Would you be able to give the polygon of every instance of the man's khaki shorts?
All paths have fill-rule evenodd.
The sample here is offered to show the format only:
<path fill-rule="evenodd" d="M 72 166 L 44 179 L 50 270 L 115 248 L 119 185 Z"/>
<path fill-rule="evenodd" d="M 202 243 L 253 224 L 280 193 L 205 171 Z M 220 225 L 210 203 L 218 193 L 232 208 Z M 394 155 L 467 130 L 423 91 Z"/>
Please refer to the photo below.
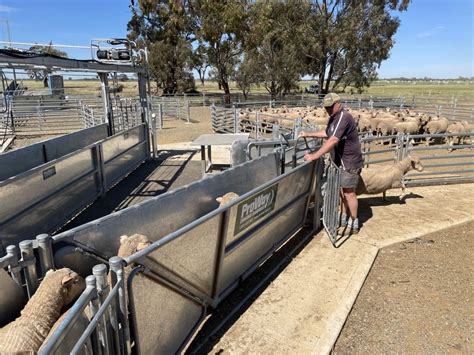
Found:
<path fill-rule="evenodd" d="M 356 169 L 352 169 L 342 170 L 341 177 L 341 187 L 346 188 L 357 188 L 358 183 L 360 178 L 361 168 L 354 168 Z"/>

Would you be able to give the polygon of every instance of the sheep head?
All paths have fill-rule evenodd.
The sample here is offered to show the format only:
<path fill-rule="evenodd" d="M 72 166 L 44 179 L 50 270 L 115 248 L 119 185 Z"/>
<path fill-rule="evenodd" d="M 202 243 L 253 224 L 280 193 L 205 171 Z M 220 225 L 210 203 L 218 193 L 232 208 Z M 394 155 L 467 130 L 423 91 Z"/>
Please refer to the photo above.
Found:
<path fill-rule="evenodd" d="M 42 283 L 48 284 L 50 289 L 55 288 L 50 283 L 57 285 L 56 287 L 61 287 L 61 291 L 63 303 L 63 306 L 68 305 L 75 301 L 85 288 L 85 284 L 84 279 L 75 272 L 67 268 L 63 268 L 54 271 L 50 269 L 46 274 Z"/>
<path fill-rule="evenodd" d="M 229 192 L 224 195 L 220 197 L 217 197 L 216 200 L 220 205 L 218 206 L 220 207 L 226 204 L 227 204 L 233 200 L 239 198 L 239 195 L 233 192 Z"/>
<path fill-rule="evenodd" d="M 413 169 L 420 172 L 424 170 L 424 168 L 419 157 L 415 156 L 409 156 L 410 162 L 411 160 L 411 165 L 412 169 Z"/>
<path fill-rule="evenodd" d="M 146 236 L 139 234 L 134 234 L 130 236 L 124 235 L 120 237 L 120 245 L 119 250 L 117 255 L 122 258 L 125 258 L 145 248 L 151 244 L 151 242 Z"/>

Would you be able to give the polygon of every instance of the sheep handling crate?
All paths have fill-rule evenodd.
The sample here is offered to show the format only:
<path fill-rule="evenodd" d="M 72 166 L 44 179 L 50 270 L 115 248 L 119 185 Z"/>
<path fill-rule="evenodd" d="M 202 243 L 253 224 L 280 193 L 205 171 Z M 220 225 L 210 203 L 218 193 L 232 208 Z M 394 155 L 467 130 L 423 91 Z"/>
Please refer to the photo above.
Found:
<path fill-rule="evenodd" d="M 7 256 L 0 258 L 0 276 L 4 281 L 0 301 L 2 309 L 20 309 L 28 297 L 33 295 L 41 279 L 50 268 L 67 267 L 86 277 L 86 288 L 41 349 L 39 354 L 66 353 L 160 353 L 164 354 L 180 352 L 185 348 L 210 310 L 218 305 L 246 277 L 283 244 L 298 233 L 305 238 L 300 245 L 320 227 L 322 203 L 323 161 L 302 162 L 301 158 L 306 151 L 316 149 L 321 142 L 315 140 L 293 139 L 285 141 L 278 140 L 235 142 L 233 148 L 234 167 L 125 209 L 53 236 L 42 234 L 34 240 L 24 240 L 19 244 L 20 254 L 15 246 L 7 246 Z M 152 241 L 151 245 L 123 259 L 116 256 L 122 235 L 132 235 L 137 233 L 145 235 Z M 215 199 L 232 190 L 240 196 L 220 208 Z M 132 269 L 127 279 L 124 269 L 130 265 Z M 2 314 L 11 318 L 14 314 Z"/>

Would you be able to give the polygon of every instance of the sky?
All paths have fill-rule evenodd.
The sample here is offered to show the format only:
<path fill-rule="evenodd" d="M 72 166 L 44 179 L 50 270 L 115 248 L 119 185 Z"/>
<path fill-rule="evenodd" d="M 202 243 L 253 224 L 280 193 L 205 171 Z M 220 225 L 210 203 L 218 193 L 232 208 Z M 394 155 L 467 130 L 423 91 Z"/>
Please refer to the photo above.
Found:
<path fill-rule="evenodd" d="M 395 38 L 395 44 L 391 51 L 390 58 L 383 62 L 379 70 L 379 78 L 408 77 L 456 78 L 460 76 L 474 77 L 474 0 L 413 0 L 406 12 L 393 14 L 400 18 L 401 24 Z M 128 6 L 130 0 L 0 0 L 0 28 L 1 40 L 19 42 L 47 43 L 77 45 L 89 45 L 92 38 L 126 37 L 126 24 L 131 16 Z M 69 57 L 85 58 L 90 56 L 90 50 L 68 50 Z"/>

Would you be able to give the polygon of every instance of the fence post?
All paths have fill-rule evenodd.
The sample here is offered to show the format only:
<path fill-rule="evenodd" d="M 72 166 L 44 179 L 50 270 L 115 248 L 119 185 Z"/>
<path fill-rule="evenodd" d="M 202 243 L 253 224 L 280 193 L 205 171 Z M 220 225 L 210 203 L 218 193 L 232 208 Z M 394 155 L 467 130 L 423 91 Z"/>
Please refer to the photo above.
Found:
<path fill-rule="evenodd" d="M 256 112 L 256 119 L 255 130 L 256 134 L 255 136 L 258 141 L 259 138 L 259 129 L 260 113 L 258 112 Z"/>
<path fill-rule="evenodd" d="M 235 105 L 232 106 L 233 110 L 233 123 L 234 127 L 233 131 L 234 133 L 238 133 L 238 120 L 237 109 Z"/>
<path fill-rule="evenodd" d="M 38 248 L 41 271 L 42 276 L 45 276 L 47 271 L 54 268 L 54 262 L 52 250 L 52 237 L 47 234 L 41 234 L 36 237 L 38 244 Z"/>
<path fill-rule="evenodd" d="M 99 306 L 103 303 L 108 295 L 109 291 L 109 286 L 107 282 L 107 268 L 105 264 L 98 264 L 93 267 L 92 272 L 96 279 L 96 287 L 98 296 Z M 104 315 L 99 322 L 99 341 L 101 342 L 104 349 L 113 349 L 112 332 L 109 326 L 110 318 L 110 313 L 105 311 Z"/>
<path fill-rule="evenodd" d="M 205 107 L 206 106 L 205 103 L 205 92 L 203 92 L 202 95 L 202 106 Z"/>
<path fill-rule="evenodd" d="M 187 119 L 187 123 L 190 123 L 190 110 L 189 99 L 187 99 L 185 100 L 186 106 L 186 111 Z"/>
<path fill-rule="evenodd" d="M 124 354 L 131 354 L 131 341 L 129 324 L 128 319 L 127 294 L 126 293 L 126 278 L 124 272 L 124 260 L 117 256 L 116 256 L 109 259 L 109 263 L 111 270 L 112 287 L 115 287 L 116 283 L 120 283 L 117 302 L 116 305 L 116 310 L 117 318 L 121 324 L 120 331 L 122 338 L 122 345 L 125 347 L 122 350 Z"/>
<path fill-rule="evenodd" d="M 25 279 L 29 298 L 31 298 L 36 290 L 38 286 L 38 278 L 35 264 L 36 260 L 35 255 L 34 257 L 33 242 L 30 240 L 24 240 L 19 243 L 19 246 L 23 264 L 26 266 L 24 271 L 25 275 Z"/>

